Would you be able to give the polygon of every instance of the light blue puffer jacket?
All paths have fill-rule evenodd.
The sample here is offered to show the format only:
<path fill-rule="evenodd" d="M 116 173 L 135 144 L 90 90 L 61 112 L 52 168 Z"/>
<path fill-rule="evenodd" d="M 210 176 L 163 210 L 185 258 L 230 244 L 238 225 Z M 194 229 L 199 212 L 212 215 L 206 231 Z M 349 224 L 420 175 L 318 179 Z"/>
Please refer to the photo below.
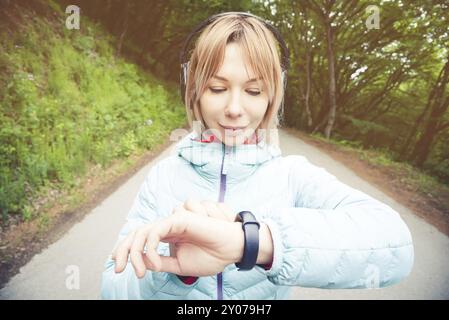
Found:
<path fill-rule="evenodd" d="M 243 210 L 251 210 L 260 221 L 269 225 L 274 245 L 274 258 L 270 271 L 257 266 L 252 271 L 238 271 L 234 265 L 228 265 L 222 273 L 216 276 L 201 277 L 192 285 L 185 284 L 176 275 L 163 272 L 158 273 L 147 271 L 144 279 L 138 279 L 130 262 L 121 274 L 114 273 L 114 262 L 108 257 L 102 279 L 101 296 L 105 299 L 216 299 L 221 296 L 225 299 L 287 299 L 291 286 L 327 288 L 352 288 L 383 287 L 397 283 L 412 271 L 414 252 L 411 235 L 408 228 L 397 212 L 390 207 L 367 195 L 342 183 L 324 169 L 313 165 L 303 156 L 281 156 L 280 148 L 261 143 L 228 147 L 221 143 L 205 143 L 196 140 L 196 133 L 192 132 L 176 144 L 175 152 L 152 167 L 136 198 L 125 225 L 119 233 L 119 242 L 133 229 L 171 214 L 173 209 L 190 198 L 215 201 L 224 200 L 236 213 Z M 158 250 L 162 255 L 169 255 L 168 244 L 161 243 Z"/>

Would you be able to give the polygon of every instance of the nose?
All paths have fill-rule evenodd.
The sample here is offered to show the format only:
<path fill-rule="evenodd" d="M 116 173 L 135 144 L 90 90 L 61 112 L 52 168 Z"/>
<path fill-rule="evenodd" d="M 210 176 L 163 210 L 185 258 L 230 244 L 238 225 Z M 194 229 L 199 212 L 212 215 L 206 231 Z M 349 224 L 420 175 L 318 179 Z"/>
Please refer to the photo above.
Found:
<path fill-rule="evenodd" d="M 232 118 L 237 118 L 241 116 L 243 111 L 242 106 L 241 97 L 240 93 L 235 90 L 234 91 L 231 95 L 230 100 L 227 104 L 226 108 L 225 109 L 225 115 Z"/>

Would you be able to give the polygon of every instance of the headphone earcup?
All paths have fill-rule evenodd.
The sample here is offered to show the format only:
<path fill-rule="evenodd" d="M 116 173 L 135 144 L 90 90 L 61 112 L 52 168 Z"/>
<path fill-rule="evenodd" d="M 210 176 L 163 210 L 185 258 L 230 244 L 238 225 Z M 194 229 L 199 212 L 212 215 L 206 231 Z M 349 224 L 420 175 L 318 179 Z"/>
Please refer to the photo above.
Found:
<path fill-rule="evenodd" d="M 285 92 L 287 85 L 287 71 L 285 70 L 283 70 L 281 74 L 282 83 L 284 92 Z"/>
<path fill-rule="evenodd" d="M 181 100 L 182 100 L 184 104 L 186 104 L 185 97 L 186 87 L 187 83 L 187 79 L 189 64 L 190 61 L 186 62 L 181 65 L 180 82 Z"/>
<path fill-rule="evenodd" d="M 280 107 L 278 111 L 278 119 L 282 119 L 283 119 L 284 113 L 284 109 L 285 95 L 287 84 L 287 70 L 283 70 L 281 74 L 283 90 L 282 97 L 282 99 Z M 283 120 L 279 120 L 281 121 Z"/>

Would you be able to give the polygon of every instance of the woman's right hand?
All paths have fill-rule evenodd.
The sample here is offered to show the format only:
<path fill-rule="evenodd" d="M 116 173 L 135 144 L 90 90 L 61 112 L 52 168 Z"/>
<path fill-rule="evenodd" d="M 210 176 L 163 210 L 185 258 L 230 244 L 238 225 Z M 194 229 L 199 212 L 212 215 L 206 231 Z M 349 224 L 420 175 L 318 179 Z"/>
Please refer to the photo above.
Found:
<path fill-rule="evenodd" d="M 217 202 L 208 200 L 204 200 L 200 201 L 192 198 L 185 201 L 182 206 L 184 209 L 196 214 L 223 220 L 233 222 L 236 215 L 229 206 L 224 203 Z M 169 246 L 170 252 L 170 256 L 172 257 L 176 256 L 175 251 L 176 249 L 174 244 L 170 242 Z M 172 213 L 177 212 L 176 208 L 174 208 Z"/>
<path fill-rule="evenodd" d="M 223 271 L 226 266 L 240 261 L 244 251 L 244 234 L 240 223 L 228 221 L 201 215 L 187 210 L 182 206 L 178 206 L 173 214 L 144 225 L 128 235 L 126 239 L 116 248 L 115 261 L 115 272 L 120 273 L 126 268 L 129 257 L 138 278 L 143 278 L 147 269 L 156 272 L 167 272 L 182 276 L 192 276 L 197 277 L 214 275 Z M 175 254 L 169 257 L 160 254 L 157 250 L 161 243 L 175 243 Z"/>
<path fill-rule="evenodd" d="M 189 199 L 183 203 L 183 208 L 194 213 L 195 213 L 213 218 L 220 219 L 232 222 L 234 222 L 236 215 L 229 206 L 224 203 L 207 200 L 200 201 L 195 199 Z"/>
<path fill-rule="evenodd" d="M 234 222 L 236 215 L 229 206 L 224 203 L 221 203 L 208 200 L 203 200 L 201 201 L 193 199 L 189 199 L 181 205 L 173 209 L 172 214 L 188 211 L 196 215 L 213 218 L 230 222 Z M 122 246 L 129 247 L 133 241 L 136 231 L 137 230 L 133 230 L 124 240 L 117 244 L 112 253 L 112 260 L 116 261 L 117 252 L 117 248 Z M 174 243 L 169 243 L 170 257 L 176 257 L 176 247 Z"/>

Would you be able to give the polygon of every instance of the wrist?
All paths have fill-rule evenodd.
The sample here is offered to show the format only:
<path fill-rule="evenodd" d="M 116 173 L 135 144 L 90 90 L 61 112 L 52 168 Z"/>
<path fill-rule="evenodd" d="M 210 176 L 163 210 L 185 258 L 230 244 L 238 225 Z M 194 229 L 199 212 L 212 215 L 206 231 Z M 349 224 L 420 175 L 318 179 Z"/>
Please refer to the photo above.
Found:
<path fill-rule="evenodd" d="M 273 258 L 273 253 L 274 249 L 272 237 L 269 228 L 265 223 L 261 223 L 259 231 L 259 250 L 257 259 L 256 264 L 268 264 L 272 262 Z M 234 222 L 233 224 L 234 236 L 231 238 L 235 240 L 235 250 L 233 250 L 235 254 L 232 258 L 232 263 L 238 263 L 242 261 L 244 251 L 244 247 L 245 237 L 241 222 Z"/>
<path fill-rule="evenodd" d="M 260 225 L 259 234 L 259 251 L 257 259 L 256 264 L 268 264 L 272 262 L 273 258 L 273 253 L 274 249 L 272 237 L 269 228 L 265 223 L 261 223 Z"/>
<path fill-rule="evenodd" d="M 242 260 L 244 252 L 244 248 L 245 238 L 244 232 L 242 228 L 242 223 L 240 222 L 234 222 L 232 223 L 233 227 L 233 235 L 232 239 L 235 240 L 235 249 L 231 251 L 233 251 L 233 255 L 231 259 L 231 264 L 234 263 L 238 263 Z"/>

